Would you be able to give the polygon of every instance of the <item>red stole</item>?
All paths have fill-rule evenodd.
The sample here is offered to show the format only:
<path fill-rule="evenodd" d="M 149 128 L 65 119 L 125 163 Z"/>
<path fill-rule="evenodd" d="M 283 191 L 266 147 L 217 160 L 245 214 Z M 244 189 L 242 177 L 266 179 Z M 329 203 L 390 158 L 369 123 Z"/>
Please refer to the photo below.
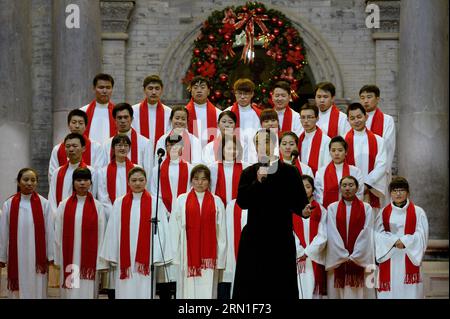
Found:
<path fill-rule="evenodd" d="M 210 129 L 213 128 L 217 129 L 217 114 L 216 108 L 208 99 L 206 104 L 207 120 L 208 143 L 212 141 L 216 135 L 215 131 L 214 134 L 210 134 Z M 189 133 L 193 134 L 194 136 L 199 137 L 198 129 L 198 125 L 193 125 L 196 120 L 197 120 L 194 102 L 192 97 L 190 101 L 186 106 L 186 110 L 187 108 L 189 114 L 188 121 L 188 129 Z"/>
<path fill-rule="evenodd" d="M 242 227 L 241 221 L 242 217 L 242 210 L 239 205 L 235 202 L 233 213 L 233 216 L 234 244 L 235 260 L 237 260 L 239 244 L 241 235 Z"/>
<path fill-rule="evenodd" d="M 326 278 L 325 267 L 312 261 L 314 275 L 315 281 L 315 286 L 314 293 L 322 295 L 326 294 Z M 310 244 L 317 235 L 322 213 L 320 204 L 313 200 L 311 205 L 315 207 L 311 214 L 309 224 L 309 242 Z M 299 239 L 302 247 L 305 248 L 309 245 L 306 244 L 304 233 L 304 227 L 303 218 L 293 213 L 293 228 L 295 233 Z M 303 259 L 298 262 L 299 272 L 304 273 L 305 271 L 305 260 L 307 259 Z"/>
<path fill-rule="evenodd" d="M 98 217 L 93 196 L 88 191 L 83 209 L 81 232 L 81 242 L 80 279 L 94 280 L 95 276 L 97 260 L 98 238 Z M 74 247 L 74 238 L 76 209 L 78 200 L 76 193 L 73 192 L 72 196 L 67 200 L 63 218 L 62 241 L 63 266 L 64 276 L 63 288 L 74 288 L 67 285 L 67 281 L 72 272 L 70 267 L 73 263 Z"/>
<path fill-rule="evenodd" d="M 21 193 L 17 192 L 13 197 L 11 201 L 9 227 L 8 265 L 7 282 L 8 282 L 7 287 L 10 291 L 19 291 L 18 254 L 18 230 L 19 210 L 21 198 Z M 33 192 L 30 199 L 34 225 L 36 273 L 47 274 L 47 257 L 45 231 L 45 223 L 42 205 L 39 196 L 36 192 Z"/>
<path fill-rule="evenodd" d="M 141 274 L 147 276 L 150 274 L 150 254 L 151 232 L 151 225 L 152 199 L 148 191 L 144 190 L 140 202 L 140 217 L 135 262 L 136 271 Z M 123 199 L 121 209 L 121 221 L 120 244 L 120 280 L 130 278 L 131 270 L 130 236 L 130 223 L 131 209 L 133 198 L 133 192 L 128 192 Z"/>
<path fill-rule="evenodd" d="M 327 209 L 330 204 L 339 200 L 339 182 L 337 177 L 336 168 L 334 162 L 330 162 L 325 170 L 323 180 L 324 178 L 323 206 Z M 342 178 L 350 175 L 350 168 L 348 164 L 344 161 L 343 166 Z"/>
<path fill-rule="evenodd" d="M 303 176 L 302 168 L 301 170 L 300 160 L 297 158 L 294 163 L 298 170 L 301 176 L 302 174 Z"/>
<path fill-rule="evenodd" d="M 338 108 L 334 103 L 331 107 L 330 115 L 329 119 L 327 135 L 331 138 L 332 138 L 339 135 L 338 129 L 339 123 L 339 116 L 340 112 Z"/>
<path fill-rule="evenodd" d="M 170 158 L 168 155 L 161 165 L 161 177 L 160 181 L 161 185 L 161 192 L 162 200 L 167 209 L 170 214 L 172 210 L 172 193 L 170 185 L 169 168 L 170 162 Z M 179 164 L 179 170 L 177 191 L 177 195 L 181 194 L 186 193 L 187 189 L 188 181 L 188 166 L 186 162 L 180 159 Z"/>
<path fill-rule="evenodd" d="M 293 113 L 291 108 L 288 106 L 287 106 L 284 112 L 283 122 L 281 127 L 281 131 L 278 133 L 280 134 L 287 131 L 292 131 L 292 117 Z"/>
<path fill-rule="evenodd" d="M 86 164 L 87 165 L 91 165 L 91 141 L 87 136 L 83 136 L 85 141 L 85 150 L 82 155 L 83 160 Z M 59 166 L 62 166 L 67 163 L 68 159 L 67 158 L 67 154 L 66 154 L 64 142 L 62 142 L 59 147 L 58 150 L 57 154 L 58 162 Z"/>
<path fill-rule="evenodd" d="M 62 199 L 63 187 L 64 183 L 64 179 L 69 166 L 70 162 L 68 162 L 62 166 L 61 167 L 58 172 L 56 183 L 56 203 L 58 207 Z M 86 168 L 87 166 L 82 159 L 78 167 L 82 168 Z"/>
<path fill-rule="evenodd" d="M 216 161 L 220 161 L 222 159 L 220 158 L 219 157 L 219 150 L 221 150 L 222 144 L 222 136 L 220 135 L 213 140 L 213 147 L 214 157 Z"/>
<path fill-rule="evenodd" d="M 369 151 L 368 166 L 368 171 L 369 173 L 373 170 L 375 165 L 375 161 L 378 151 L 377 141 L 374 133 L 367 129 L 366 130 L 366 135 L 367 133 Z M 346 158 L 347 164 L 355 166 L 354 149 L 354 131 L 352 128 L 346 135 L 345 139 L 348 145 L 348 150 Z M 371 191 L 370 194 L 370 205 L 375 208 L 380 208 L 380 203 L 379 198 L 375 196 Z"/>
<path fill-rule="evenodd" d="M 217 258 L 216 216 L 216 210 L 214 197 L 209 190 L 205 191 L 201 209 L 195 192 L 193 188 L 187 195 L 186 204 L 186 227 L 188 267 L 188 277 L 201 276 L 201 269 L 215 269 Z"/>
<path fill-rule="evenodd" d="M 88 117 L 88 123 L 86 129 L 84 133 L 85 136 L 89 137 L 91 125 L 95 110 L 96 104 L 96 100 L 93 100 L 89 105 L 87 108 L 86 113 Z M 116 127 L 114 119 L 112 115 L 112 111 L 114 107 L 114 103 L 110 102 L 108 104 L 109 119 L 109 123 L 110 137 L 113 137 L 116 133 Z M 101 142 L 103 141 L 98 141 Z"/>
<path fill-rule="evenodd" d="M 381 137 L 383 137 L 384 121 L 384 115 L 382 111 L 378 108 L 377 107 L 373 117 L 371 126 L 370 131 L 377 135 Z"/>
<path fill-rule="evenodd" d="M 420 267 L 414 265 L 411 261 L 407 254 L 405 254 L 405 275 L 404 284 L 416 284 L 421 282 L 420 273 Z M 389 259 L 379 265 L 380 275 L 380 286 L 377 291 L 391 291 L 391 259 Z M 406 217 L 404 233 L 405 235 L 407 234 L 411 235 L 415 233 L 416 229 L 417 218 L 414 204 L 410 201 L 407 208 L 406 213 Z M 383 209 L 382 216 L 383 224 L 385 232 L 390 232 L 390 218 L 392 211 L 392 204 L 390 204 Z"/>
<path fill-rule="evenodd" d="M 363 202 L 356 198 L 352 202 L 349 226 L 348 236 L 347 238 L 346 207 L 343 198 L 339 201 L 336 218 L 336 224 L 338 232 L 343 240 L 344 244 L 350 255 L 353 253 L 354 246 L 357 238 L 364 227 L 365 221 L 365 210 Z M 344 288 L 345 286 L 356 287 L 364 287 L 364 268 L 359 266 L 351 261 L 347 261 L 335 269 L 334 270 L 334 288 Z"/>
<path fill-rule="evenodd" d="M 239 107 L 237 102 L 236 102 L 232 105 L 231 110 L 234 114 L 235 114 L 237 119 L 235 128 L 240 128 L 240 116 Z M 251 106 L 251 107 L 259 118 L 261 113 L 261 111 L 260 109 L 256 107 L 256 105 L 252 103 Z"/>
<path fill-rule="evenodd" d="M 116 186 L 117 180 L 116 182 L 117 172 L 117 164 L 116 160 L 113 160 L 108 164 L 107 169 L 106 182 L 107 186 L 107 190 L 111 203 L 113 204 L 116 198 Z M 128 176 L 128 172 L 134 167 L 133 163 L 127 158 L 126 159 L 125 165 L 126 169 L 126 176 Z M 131 191 L 130 190 L 128 184 L 127 187 L 127 192 Z"/>
<path fill-rule="evenodd" d="M 149 119 L 148 100 L 144 99 L 141 103 L 139 108 L 140 130 L 140 134 L 144 136 L 149 139 L 150 138 Z M 161 136 L 164 135 L 165 127 L 164 108 L 161 102 L 158 101 L 156 109 L 155 131 L 154 142 L 154 148 L 156 143 Z"/>
<path fill-rule="evenodd" d="M 310 153 L 308 161 L 308 165 L 312 170 L 314 174 L 315 175 L 318 168 L 319 158 L 321 146 L 322 138 L 322 130 L 318 127 L 316 127 L 316 131 L 311 143 L 310 148 Z M 300 135 L 298 145 L 299 155 L 301 159 L 302 149 L 302 144 L 305 138 L 305 132 L 304 132 Z"/>
<path fill-rule="evenodd" d="M 226 181 L 223 162 L 219 162 L 217 165 L 217 178 L 215 194 L 221 198 L 226 207 L 227 202 L 226 197 L 227 199 L 226 192 Z M 242 173 L 242 163 L 236 163 L 236 161 L 233 165 L 232 184 L 232 198 L 230 199 L 235 199 L 237 196 L 237 191 L 240 177 Z"/>

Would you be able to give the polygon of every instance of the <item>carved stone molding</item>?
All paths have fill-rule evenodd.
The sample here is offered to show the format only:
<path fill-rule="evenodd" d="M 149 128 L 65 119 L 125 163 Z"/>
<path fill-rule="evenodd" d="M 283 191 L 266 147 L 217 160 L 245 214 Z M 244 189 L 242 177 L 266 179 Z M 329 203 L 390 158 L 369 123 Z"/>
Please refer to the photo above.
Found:
<path fill-rule="evenodd" d="M 135 1 L 108 0 L 100 1 L 101 18 L 102 22 L 102 39 L 108 39 L 127 40 L 127 32 L 132 12 L 135 6 Z"/>

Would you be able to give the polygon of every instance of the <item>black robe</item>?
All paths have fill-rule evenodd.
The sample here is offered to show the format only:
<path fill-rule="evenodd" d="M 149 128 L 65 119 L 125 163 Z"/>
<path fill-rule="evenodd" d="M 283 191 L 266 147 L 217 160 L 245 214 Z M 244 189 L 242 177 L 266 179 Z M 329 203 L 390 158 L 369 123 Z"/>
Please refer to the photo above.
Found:
<path fill-rule="evenodd" d="M 260 299 L 264 298 L 279 299 L 298 299 L 298 295 L 295 241 L 293 231 L 292 214 L 295 213 L 301 216 L 301 212 L 308 202 L 301 177 L 296 167 L 279 161 L 277 172 L 268 175 L 266 180 L 262 183 L 258 182 L 256 173 L 261 164 L 257 163 L 245 169 L 241 174 L 237 197 L 237 202 L 240 207 L 248 210 L 247 224 L 242 231 L 237 258 L 233 294 L 233 299 Z"/>

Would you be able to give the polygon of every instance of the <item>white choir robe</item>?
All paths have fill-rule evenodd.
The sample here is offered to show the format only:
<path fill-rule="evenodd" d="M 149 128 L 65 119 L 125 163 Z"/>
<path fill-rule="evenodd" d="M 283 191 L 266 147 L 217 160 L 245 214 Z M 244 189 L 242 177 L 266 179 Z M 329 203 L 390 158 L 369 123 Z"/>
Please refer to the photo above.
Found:
<path fill-rule="evenodd" d="M 192 134 L 190 134 L 186 129 L 186 133 L 188 134 L 191 147 L 190 155 L 191 157 L 191 161 L 190 163 L 195 166 L 196 165 L 202 163 L 202 148 L 200 140 Z M 155 150 L 156 149 L 157 150 L 161 148 L 164 150 L 166 149 L 165 144 L 165 140 L 169 134 L 171 132 L 169 132 L 160 137 L 160 138 L 157 142 Z M 153 164 L 154 167 L 157 167 L 158 163 L 158 155 L 155 153 Z M 167 154 L 166 154 L 162 157 L 163 161 L 166 158 Z"/>
<path fill-rule="evenodd" d="M 224 159 L 223 163 L 225 179 L 226 191 L 226 202 L 225 207 L 232 199 L 232 188 L 233 176 L 234 166 L 235 162 L 225 161 Z M 214 163 L 208 166 L 211 173 L 211 183 L 210 185 L 211 191 L 214 195 L 216 190 L 218 177 L 218 163 Z M 250 165 L 242 161 L 242 170 L 246 169 Z"/>
<path fill-rule="evenodd" d="M 236 259 L 234 241 L 234 210 L 236 203 L 236 199 L 232 199 L 226 207 L 226 221 L 227 243 L 227 250 L 226 263 L 225 270 L 223 276 L 223 282 L 231 282 L 231 291 L 233 291 L 235 273 L 236 265 Z M 241 232 L 247 222 L 248 212 L 249 210 L 243 209 L 241 217 Z"/>
<path fill-rule="evenodd" d="M 383 201 L 387 191 L 386 170 L 387 161 L 386 154 L 386 150 L 383 138 L 375 135 L 377 142 L 377 153 L 373 170 L 369 174 L 369 148 L 366 128 L 363 132 L 354 131 L 354 150 L 355 166 L 361 170 L 365 184 L 369 185 L 373 188 L 370 191 L 380 198 L 380 204 Z"/>
<path fill-rule="evenodd" d="M 172 248 L 174 252 L 174 257 L 173 264 L 178 265 L 177 282 L 177 299 L 215 299 L 217 296 L 217 286 L 221 270 L 225 268 L 227 239 L 226 238 L 226 230 L 225 209 L 222 201 L 219 197 L 214 195 L 216 211 L 217 256 L 216 269 L 201 269 L 201 276 L 193 277 L 188 277 L 187 239 L 186 230 L 186 202 L 188 193 L 179 196 L 173 207 L 169 223 L 170 233 L 170 237 L 172 241 Z M 204 193 L 196 193 L 201 208 L 204 196 Z"/>
<path fill-rule="evenodd" d="M 329 149 L 329 144 L 331 139 L 323 132 L 322 139 L 320 147 L 318 163 L 318 169 L 324 166 L 328 165 L 331 160 Z M 310 133 L 305 132 L 305 137 L 302 143 L 301 152 L 299 157 L 300 161 L 309 165 L 309 161 L 312 143 L 313 140 L 317 131 L 316 129 L 314 132 Z"/>
<path fill-rule="evenodd" d="M 315 280 L 312 260 L 318 264 L 325 265 L 325 256 L 327 241 L 327 210 L 321 205 L 321 218 L 319 223 L 318 232 L 311 243 L 309 242 L 310 218 L 305 218 L 301 217 L 303 221 L 304 233 L 306 247 L 301 246 L 300 240 L 294 232 L 294 235 L 296 247 L 296 257 L 301 259 L 306 253 L 307 257 L 305 263 L 305 273 L 298 273 L 297 278 L 300 299 L 314 299 L 322 297 L 314 294 L 315 284 Z M 328 278 L 324 278 L 325 281 Z"/>
<path fill-rule="evenodd" d="M 137 150 L 138 156 L 138 163 L 134 163 L 144 168 L 147 175 L 147 179 L 150 179 L 151 170 L 153 166 L 153 156 L 154 152 L 153 150 L 153 146 L 147 138 L 137 133 L 138 146 Z M 107 163 L 106 165 L 110 163 L 111 159 L 111 151 L 112 137 L 103 144 L 104 151 L 107 156 Z M 130 147 L 127 157 L 131 160 L 132 152 L 132 148 Z M 126 134 L 132 141 L 131 134 L 131 129 Z"/>
<path fill-rule="evenodd" d="M 194 129 L 197 124 L 197 131 L 199 134 L 198 138 L 200 141 L 203 149 L 208 143 L 209 135 L 213 135 L 216 136 L 220 132 L 218 128 L 212 128 L 208 133 L 207 120 L 206 103 L 200 105 L 194 102 L 194 105 L 196 117 L 196 122 L 193 123 Z M 222 111 L 215 106 L 216 112 L 216 124 L 218 121 L 219 116 Z"/>
<path fill-rule="evenodd" d="M 327 111 L 323 112 L 319 111 L 319 118 L 317 124 L 322 130 L 324 134 L 328 135 L 329 119 L 330 121 L 331 106 Z M 340 111 L 339 113 L 338 128 L 338 135 L 345 137 L 346 133 L 351 129 L 351 127 L 347 119 L 347 115 Z"/>
<path fill-rule="evenodd" d="M 396 140 L 396 134 L 395 123 L 393 117 L 389 115 L 384 113 L 383 130 L 383 135 L 384 143 L 386 151 L 386 171 L 387 169 L 386 178 L 386 185 L 385 194 L 388 194 L 388 184 L 390 183 L 392 176 L 392 167 L 393 159 L 395 154 Z M 368 114 L 368 119 L 366 123 L 366 127 L 370 129 L 372 125 L 373 118 L 375 111 L 366 113 Z M 389 196 L 386 196 L 384 202 L 384 206 L 388 204 L 390 199 Z"/>
<path fill-rule="evenodd" d="M 421 266 L 422 262 L 427 246 L 429 231 L 427 216 L 423 209 L 415 204 L 416 217 L 416 230 L 414 234 L 405 234 L 406 210 L 411 203 L 409 199 L 403 208 L 397 207 L 392 203 L 392 211 L 390 219 L 390 232 L 386 232 L 384 229 L 381 210 L 377 217 L 375 225 L 375 253 L 377 262 L 382 263 L 391 258 L 391 290 L 378 292 L 378 298 L 383 299 L 417 299 L 424 298 L 424 292 L 423 281 L 416 284 L 404 284 L 405 274 L 405 258 L 406 254 L 415 266 Z M 405 246 L 405 250 L 394 247 L 395 242 L 400 239 Z M 421 268 L 420 274 L 421 280 L 425 279 Z"/>
<path fill-rule="evenodd" d="M 152 146 L 153 147 L 157 141 L 155 141 L 156 124 L 156 110 L 157 104 L 152 105 L 148 103 L 148 107 L 149 113 L 148 111 L 149 123 L 149 140 Z M 141 134 L 140 127 L 140 106 L 141 102 L 140 102 L 132 106 L 134 114 L 133 117 L 132 126 L 138 134 Z M 169 106 L 162 104 L 164 111 L 164 133 L 170 130 L 171 126 L 170 121 L 171 108 Z M 153 152 L 157 151 L 153 148 Z M 151 154 L 152 157 L 155 154 Z"/>
<path fill-rule="evenodd" d="M 64 177 L 61 202 L 68 197 L 72 195 L 73 190 L 72 185 L 72 177 L 74 170 L 79 167 L 79 163 L 74 164 L 69 164 L 69 166 Z M 55 216 L 58 206 L 56 196 L 56 188 L 58 173 L 62 166 L 57 168 L 54 173 L 50 182 L 49 189 L 48 198 L 52 212 Z M 92 184 L 89 190 L 96 199 L 98 186 L 97 183 L 97 174 L 95 170 L 90 166 L 86 167 L 91 171 L 92 179 Z"/>
<path fill-rule="evenodd" d="M 72 264 L 78 266 L 72 270 L 72 278 L 74 278 L 74 288 L 70 289 L 61 287 L 64 281 L 63 237 L 64 212 L 68 199 L 63 200 L 58 207 L 57 214 L 55 220 L 55 265 L 60 266 L 60 298 L 65 299 L 91 299 L 98 298 L 98 290 L 100 277 L 99 270 L 103 270 L 108 268 L 107 263 L 99 257 L 100 253 L 100 249 L 103 242 L 106 225 L 106 219 L 102 204 L 98 201 L 94 199 L 96 209 L 98 218 L 98 233 L 96 273 L 95 280 L 79 279 L 79 268 L 81 264 L 82 227 L 83 211 L 87 196 L 77 196 L 77 204 L 75 214 L 74 239 L 73 258 Z"/>
<path fill-rule="evenodd" d="M 328 165 L 327 165 L 320 168 L 316 173 L 314 180 L 315 191 L 314 192 L 314 196 L 319 203 L 323 206 L 324 193 L 324 189 L 325 185 L 324 180 L 325 171 Z M 364 200 L 364 180 L 360 169 L 353 165 L 349 165 L 349 169 L 350 175 L 356 178 L 359 184 L 358 190 L 356 194 L 359 200 Z M 336 169 L 336 174 L 338 185 L 343 176 L 343 163 L 339 164 L 334 164 Z M 339 191 L 339 200 L 341 199 L 341 195 Z"/>
<path fill-rule="evenodd" d="M 103 244 L 101 250 L 100 256 L 111 263 L 116 264 L 115 293 L 116 299 L 151 299 L 151 279 L 152 273 L 148 276 L 144 276 L 136 271 L 135 262 L 141 213 L 141 198 L 143 193 L 133 193 L 133 197 L 130 216 L 130 260 L 131 258 L 130 278 L 124 279 L 120 279 L 120 250 L 122 203 L 124 197 L 117 198 L 113 206 L 113 211 L 109 219 Z M 155 266 L 161 266 L 170 262 L 173 258 L 170 241 L 167 218 L 166 217 L 167 213 L 163 203 L 159 200 L 158 207 L 158 233 L 153 235 L 149 246 L 154 245 L 154 254 L 153 262 Z M 152 218 L 156 217 L 156 198 L 152 196 Z M 155 293 L 155 289 L 153 289 L 153 296 Z"/>
<path fill-rule="evenodd" d="M 8 290 L 8 298 L 33 299 L 43 299 L 47 298 L 47 288 L 48 274 L 40 274 L 36 273 L 35 236 L 34 223 L 31 205 L 31 195 L 27 195 L 21 194 L 21 200 L 19 206 L 17 239 L 19 286 L 19 291 L 12 292 Z M 0 262 L 8 263 L 9 236 L 10 224 L 10 213 L 12 196 L 4 202 L 2 211 L 0 211 Z M 54 247 L 53 243 L 54 235 L 53 219 L 51 215 L 50 203 L 43 197 L 39 195 L 44 216 L 45 228 L 47 260 L 54 260 Z M 7 281 L 6 270 L 5 272 L 5 281 Z"/>
<path fill-rule="evenodd" d="M 240 127 L 235 130 L 239 135 L 241 144 L 243 148 L 244 154 L 242 160 L 250 164 L 257 163 L 256 148 L 255 150 L 253 139 L 256 133 L 261 127 L 259 117 L 256 112 L 252 109 L 250 105 L 243 107 L 239 105 L 238 108 L 239 109 Z M 232 105 L 225 110 L 231 111 Z"/>
<path fill-rule="evenodd" d="M 375 298 L 375 292 L 374 288 L 368 288 L 366 284 L 361 288 L 355 288 L 347 286 L 344 288 L 334 288 L 334 269 L 347 261 L 352 261 L 359 266 L 366 268 L 367 266 L 375 264 L 374 253 L 373 231 L 374 219 L 372 215 L 372 209 L 369 204 L 364 203 L 365 213 L 365 222 L 362 230 L 356 240 L 354 247 L 353 253 L 350 255 L 344 244 L 336 225 L 336 217 L 339 202 L 334 202 L 328 206 L 327 223 L 327 235 L 328 239 L 326 253 L 326 269 L 328 278 L 327 283 L 328 299 L 371 299 Z M 347 237 L 349 228 L 351 207 L 351 202 L 345 201 L 346 207 Z M 374 275 L 369 272 L 365 272 L 364 277 L 365 284 L 369 276 Z"/>
<path fill-rule="evenodd" d="M 287 130 L 294 132 L 298 137 L 304 130 L 301 124 L 300 117 L 299 113 L 291 109 L 292 111 L 292 124 L 290 128 Z M 282 129 L 283 125 L 285 110 L 286 109 L 284 109 L 280 111 L 273 109 L 277 112 L 279 121 L 280 130 Z"/>
<path fill-rule="evenodd" d="M 209 143 L 204 147 L 203 146 L 202 155 L 202 163 L 208 166 L 208 165 L 212 164 L 216 162 L 216 157 L 214 153 L 214 141 L 212 141 Z"/>
<path fill-rule="evenodd" d="M 107 156 L 101 144 L 95 141 L 91 141 L 91 166 L 96 170 L 101 168 L 106 165 L 107 165 L 108 161 L 107 160 Z M 52 176 L 54 172 L 60 165 L 58 159 L 58 151 L 61 143 L 54 147 L 51 153 L 49 165 L 48 176 L 48 180 L 50 181 Z"/>
<path fill-rule="evenodd" d="M 108 104 L 100 104 L 96 102 L 95 110 L 92 119 L 90 119 L 91 122 L 89 134 L 90 141 L 95 141 L 102 144 L 110 138 L 110 132 Z M 88 104 L 80 108 L 80 109 L 86 112 L 88 108 L 89 104 Z"/>
<path fill-rule="evenodd" d="M 307 175 L 315 179 L 314 174 L 311 168 L 307 165 L 301 162 L 298 163 L 300 163 L 300 167 L 302 171 L 302 175 Z M 283 159 L 283 161 L 284 163 L 292 165 L 292 162 L 288 160 Z"/>

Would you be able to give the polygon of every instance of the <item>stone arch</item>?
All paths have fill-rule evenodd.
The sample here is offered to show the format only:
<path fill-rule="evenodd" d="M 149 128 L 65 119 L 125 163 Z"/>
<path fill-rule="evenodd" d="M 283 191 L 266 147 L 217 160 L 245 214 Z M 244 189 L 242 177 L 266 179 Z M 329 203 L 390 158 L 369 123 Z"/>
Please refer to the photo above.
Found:
<path fill-rule="evenodd" d="M 336 85 L 336 97 L 343 97 L 344 87 L 341 73 L 334 54 L 318 31 L 309 23 L 299 18 L 285 14 L 299 31 L 304 43 L 307 54 L 307 59 L 315 82 L 330 81 Z M 180 83 L 190 65 L 194 43 L 200 32 L 203 22 L 208 17 L 204 17 L 195 27 L 179 36 L 168 49 L 168 53 L 163 61 L 160 72 L 161 77 L 165 84 L 164 99 L 167 103 L 178 103 L 183 101 L 183 92 L 184 86 Z M 283 10 L 275 7 L 276 10 L 282 11 Z"/>

